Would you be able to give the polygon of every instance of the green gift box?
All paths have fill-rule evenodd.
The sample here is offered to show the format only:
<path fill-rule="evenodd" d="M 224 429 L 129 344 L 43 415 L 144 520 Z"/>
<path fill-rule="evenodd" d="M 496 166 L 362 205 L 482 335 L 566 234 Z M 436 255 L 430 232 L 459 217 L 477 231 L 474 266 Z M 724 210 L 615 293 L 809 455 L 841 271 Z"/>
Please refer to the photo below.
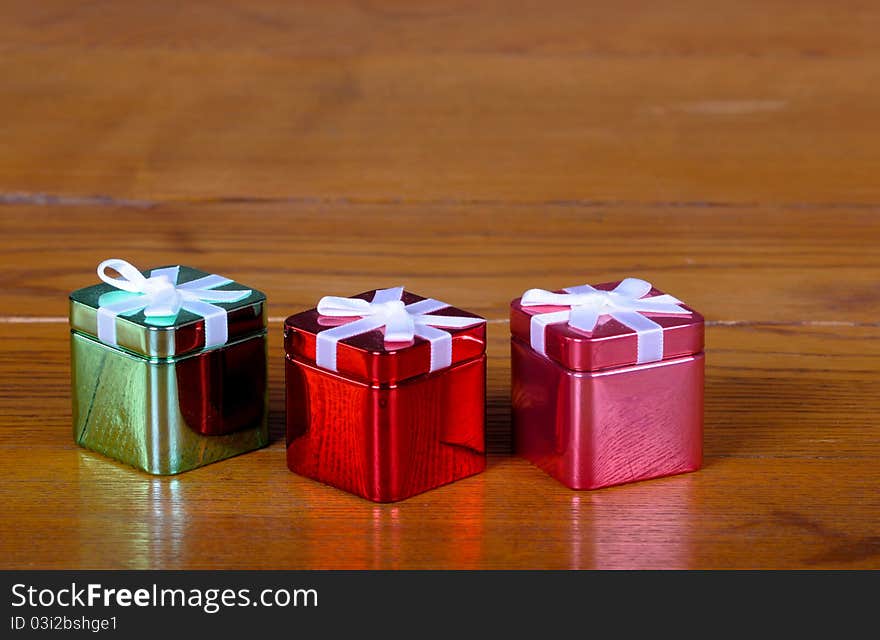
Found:
<path fill-rule="evenodd" d="M 179 473 L 268 445 L 267 355 L 265 295 L 225 278 L 183 266 L 163 267 L 144 274 L 123 260 L 105 260 L 97 270 L 104 283 L 80 289 L 70 294 L 71 360 L 74 440 L 80 445 L 152 474 L 167 475 Z M 121 277 L 107 276 L 107 269 L 117 270 Z"/>

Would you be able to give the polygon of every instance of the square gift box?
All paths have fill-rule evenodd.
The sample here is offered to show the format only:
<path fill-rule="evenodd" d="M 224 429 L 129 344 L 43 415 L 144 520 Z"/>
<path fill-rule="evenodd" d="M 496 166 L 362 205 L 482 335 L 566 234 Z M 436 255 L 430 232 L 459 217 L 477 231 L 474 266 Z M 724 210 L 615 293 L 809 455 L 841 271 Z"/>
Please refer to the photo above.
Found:
<path fill-rule="evenodd" d="M 591 489 L 692 471 L 702 466 L 702 446 L 704 361 L 703 348 L 704 322 L 701 315 L 643 281 L 631 277 L 620 282 L 573 287 L 555 292 L 533 289 L 511 302 L 512 395 L 515 451 L 572 489 Z"/>
<path fill-rule="evenodd" d="M 287 456 L 289 470 L 377 502 L 397 501 L 484 470 L 485 466 L 485 320 L 478 316 L 397 288 L 365 292 L 353 298 L 324 297 L 316 308 L 291 316 L 285 321 Z"/>
<path fill-rule="evenodd" d="M 78 444 L 152 474 L 166 475 L 179 473 L 268 445 L 267 404 L 267 372 L 265 295 L 222 277 L 183 266 L 159 268 L 143 274 L 127 262 L 113 259 L 103 262 L 97 271 L 104 283 L 74 291 L 70 296 L 71 358 L 74 439 Z M 109 277 L 107 269 L 118 271 L 120 278 Z"/>

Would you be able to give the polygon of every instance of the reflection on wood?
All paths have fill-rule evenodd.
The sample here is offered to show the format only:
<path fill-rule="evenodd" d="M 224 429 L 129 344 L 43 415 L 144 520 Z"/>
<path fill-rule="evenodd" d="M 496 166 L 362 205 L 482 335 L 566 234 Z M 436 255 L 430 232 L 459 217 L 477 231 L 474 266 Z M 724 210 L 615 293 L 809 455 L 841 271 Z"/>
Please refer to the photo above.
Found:
<path fill-rule="evenodd" d="M 426 2 L 417 7 L 381 0 L 294 4 L 232 0 L 207 7 L 159 1 L 141 7 L 52 0 L 8 7 L 0 34 L 0 399 L 0 567 L 9 568 L 530 568 L 719 567 L 880 568 L 880 445 L 875 426 L 880 407 L 880 224 L 880 129 L 877 125 L 880 8 L 874 3 L 782 0 L 669 4 L 564 0 L 511 9 L 507 3 Z M 281 320 L 269 324 L 270 447 L 174 477 L 154 479 L 75 446 L 72 438 L 66 294 L 95 281 L 93 265 L 113 255 L 144 265 L 187 263 L 264 289 L 274 319 L 312 307 L 318 298 L 402 284 L 488 318 L 488 467 L 486 472 L 392 505 L 376 505 L 293 474 L 285 467 Z M 525 290 L 614 280 L 629 275 L 643 277 L 696 307 L 706 316 L 705 467 L 696 473 L 576 494 L 510 452 L 509 301 Z"/>

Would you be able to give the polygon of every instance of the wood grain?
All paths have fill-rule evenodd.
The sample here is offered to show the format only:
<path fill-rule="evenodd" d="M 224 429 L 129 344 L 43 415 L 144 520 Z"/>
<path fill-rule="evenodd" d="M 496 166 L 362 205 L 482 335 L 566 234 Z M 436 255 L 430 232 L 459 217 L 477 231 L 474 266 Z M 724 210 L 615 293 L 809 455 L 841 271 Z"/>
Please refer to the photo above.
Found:
<path fill-rule="evenodd" d="M 880 252 L 880 131 L 877 127 L 880 8 L 865 2 L 645 2 L 503 3 L 347 1 L 307 4 L 228 1 L 204 3 L 3 2 L 0 26 L 0 466 L 0 566 L 7 568 L 623 568 L 703 567 L 880 568 Z M 295 475 L 285 468 L 281 320 L 329 293 L 343 295 L 398 283 L 489 317 L 488 376 L 489 467 L 485 473 L 393 505 L 376 505 Z M 173 478 L 151 478 L 76 447 L 71 436 L 66 295 L 94 281 L 94 265 L 113 254 L 145 267 L 184 261 L 265 290 L 270 310 L 270 447 Z M 572 492 L 510 453 L 508 303 L 524 289 L 611 280 L 637 274 L 684 299 L 707 316 L 705 468 L 696 473 L 593 492 Z"/>
<path fill-rule="evenodd" d="M 400 201 L 545 202 L 579 200 L 654 202 L 879 203 L 880 131 L 873 123 L 880 101 L 876 11 L 860 2 L 847 7 L 814 2 L 795 12 L 784 2 L 696 6 L 697 2 L 650 8 L 647 1 L 600 9 L 597 3 L 532 4 L 517 10 L 452 3 L 411 11 L 402 3 L 347 2 L 300 10 L 233 2 L 186 9 L 81 3 L 14 7 L 0 64 L 6 99 L 0 102 L 0 135 L 7 149 L 0 157 L 0 189 L 33 197 L 46 193 L 80 197 L 97 195 L 138 202 L 224 198 Z"/>
<path fill-rule="evenodd" d="M 25 0 L 3 1 L 7 19 L 0 25 L 0 46 L 9 49 L 61 46 L 110 50 L 142 48 L 202 51 L 235 50 L 268 51 L 279 55 L 326 56 L 353 56 L 374 53 L 393 55 L 432 52 L 490 52 L 526 55 L 724 55 L 742 57 L 781 55 L 812 57 L 854 55 L 880 50 L 876 35 L 880 22 L 875 8 L 861 0 L 843 0 L 830 4 L 822 0 L 802 0 L 795 11 L 787 0 L 748 0 L 707 4 L 698 0 L 678 0 L 659 3 L 648 0 L 622 0 L 614 3 L 580 2 L 573 0 L 486 1 L 475 3 L 464 0 L 425 0 L 417 5 L 405 0 L 327 0 L 319 5 L 271 0 L 256 3 L 245 0 L 226 0 L 182 4 L 169 0 L 158 0 L 148 5 L 80 0 L 45 0 L 37 6 Z"/>
<path fill-rule="evenodd" d="M 324 291 L 340 295 L 400 284 L 494 319 L 507 318 L 509 302 L 529 286 L 556 287 L 580 283 L 587 275 L 595 282 L 615 280 L 623 272 L 635 272 L 686 300 L 699 300 L 699 310 L 714 321 L 859 322 L 877 326 L 880 309 L 880 253 L 865 248 L 880 244 L 876 210 L 850 207 L 810 209 L 761 206 L 716 209 L 662 205 L 426 205 L 420 204 L 372 205 L 280 203 L 170 204 L 141 209 L 120 207 L 7 205 L 0 221 L 0 235 L 15 241 L 0 257 L 0 282 L 4 290 L 3 303 L 32 315 L 65 316 L 68 292 L 94 280 L 94 267 L 112 251 L 139 265 L 170 264 L 189 254 L 200 268 L 222 273 L 268 292 L 270 315 L 284 316 L 310 308 Z"/>

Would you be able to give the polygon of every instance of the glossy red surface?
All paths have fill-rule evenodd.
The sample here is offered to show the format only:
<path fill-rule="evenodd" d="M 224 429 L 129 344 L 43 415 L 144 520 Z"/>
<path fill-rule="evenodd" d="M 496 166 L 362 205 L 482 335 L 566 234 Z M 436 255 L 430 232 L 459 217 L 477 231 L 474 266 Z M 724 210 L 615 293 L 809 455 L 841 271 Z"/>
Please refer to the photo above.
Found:
<path fill-rule="evenodd" d="M 228 331 L 229 335 L 227 342 L 231 343 L 263 331 L 266 326 L 265 307 L 263 303 L 227 310 Z M 205 324 L 203 318 L 196 321 L 176 328 L 174 334 L 175 354 L 184 354 L 203 349 L 205 344 Z"/>
<path fill-rule="evenodd" d="M 430 343 L 417 336 L 412 343 L 385 343 L 383 330 L 374 330 L 338 342 L 337 361 L 338 372 L 347 377 L 373 384 L 391 384 L 428 373 L 430 366 Z M 351 320 L 322 317 L 315 308 L 286 318 L 284 332 L 286 353 L 314 364 L 316 335 L 320 332 Z M 443 329 L 452 335 L 452 364 L 463 362 L 480 356 L 485 350 L 485 322 L 470 327 Z M 481 318 L 475 314 L 453 307 L 448 307 L 431 313 L 435 315 L 461 316 Z M 426 298 L 406 291 L 401 299 L 408 305 Z M 352 297 L 372 300 L 375 289 Z"/>
<path fill-rule="evenodd" d="M 485 355 L 391 386 L 369 385 L 317 367 L 313 363 L 287 354 L 286 362 L 287 463 L 292 471 L 377 502 L 396 501 L 485 470 Z"/>
<path fill-rule="evenodd" d="M 634 364 L 637 359 L 637 337 L 634 331 L 609 316 L 602 316 L 594 331 L 587 333 L 571 327 L 564 323 L 555 323 L 546 328 L 545 339 L 547 356 L 564 367 L 576 371 L 592 371 Z M 664 358 L 672 358 L 702 352 L 704 340 L 704 320 L 700 314 L 684 304 L 685 308 L 692 312 L 692 316 L 678 316 L 649 313 L 643 314 L 663 327 L 664 341 Z M 530 322 L 533 315 L 558 311 L 565 307 L 522 307 L 518 298 L 511 301 L 510 322 L 512 335 L 529 344 L 530 340 Z M 599 290 L 612 290 L 619 282 L 592 285 Z M 663 295 L 663 291 L 653 288 L 648 296 Z"/>
<path fill-rule="evenodd" d="M 574 372 L 533 351 L 528 344 L 515 338 L 511 340 L 513 421 L 515 446 L 517 452 L 572 489 L 592 489 L 692 471 L 701 467 L 702 453 L 704 358 L 702 353 L 650 363 L 596 372 Z"/>
<path fill-rule="evenodd" d="M 175 363 L 179 409 L 188 427 L 203 435 L 222 435 L 260 424 L 265 410 L 267 368 L 266 357 L 266 335 L 262 334 L 244 341 L 182 359 Z"/>

